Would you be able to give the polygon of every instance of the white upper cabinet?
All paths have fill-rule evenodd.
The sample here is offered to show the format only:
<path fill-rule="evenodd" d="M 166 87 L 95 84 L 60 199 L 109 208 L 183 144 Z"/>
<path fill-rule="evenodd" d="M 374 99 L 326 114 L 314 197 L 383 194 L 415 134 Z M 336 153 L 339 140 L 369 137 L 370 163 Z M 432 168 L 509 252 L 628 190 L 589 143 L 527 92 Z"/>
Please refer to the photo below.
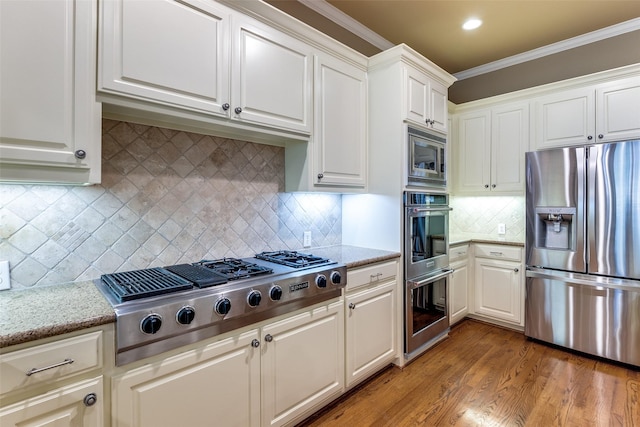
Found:
<path fill-rule="evenodd" d="M 222 106 L 230 101 L 229 92 L 229 9 L 212 2 L 193 0 L 187 2 L 110 0 L 101 2 L 100 61 L 98 90 L 162 103 L 169 105 L 227 117 L 229 113 Z"/>
<path fill-rule="evenodd" d="M 406 119 L 434 129 L 444 133 L 447 133 L 447 123 L 448 111 L 447 100 L 448 92 L 446 87 L 430 78 L 425 74 L 412 67 L 404 66 L 405 78 L 405 93 L 406 97 L 405 104 L 406 111 L 405 112 Z"/>
<path fill-rule="evenodd" d="M 101 3 L 102 21 L 99 46 L 99 91 L 135 99 L 162 106 L 204 114 L 200 119 L 204 120 L 208 117 L 220 117 L 241 123 L 248 123 L 307 134 L 311 132 L 313 60 L 312 50 L 309 46 L 279 31 L 212 1 L 194 0 L 179 2 L 171 0 L 155 1 L 115 0 Z M 168 114 L 180 114 L 170 109 Z M 135 107 L 145 109 L 144 103 Z"/>
<path fill-rule="evenodd" d="M 463 113 L 458 116 L 458 136 L 454 149 L 455 193 L 493 193 L 524 193 L 524 154 L 528 148 L 529 136 L 529 106 L 527 102 L 503 105 Z"/>
<path fill-rule="evenodd" d="M 604 142 L 636 138 L 640 136 L 640 77 L 632 77 L 611 82 L 567 90 L 541 97 L 535 100 L 535 113 L 534 144 L 536 149 Z"/>
<path fill-rule="evenodd" d="M 314 140 L 315 148 L 315 186 L 342 186 L 365 187 L 367 170 L 367 141 L 366 137 L 367 109 L 367 95 L 366 72 L 338 59 L 325 55 L 320 55 L 316 57 L 315 99 Z"/>
<path fill-rule="evenodd" d="M 95 76 L 97 24 L 97 7 L 95 2 L 67 0 L 33 1 L 4 1 L 0 2 L 0 26 L 2 33 L 0 40 L 0 112 L 0 180 L 52 183 L 100 183 L 101 149 L 101 105 L 95 100 Z"/>

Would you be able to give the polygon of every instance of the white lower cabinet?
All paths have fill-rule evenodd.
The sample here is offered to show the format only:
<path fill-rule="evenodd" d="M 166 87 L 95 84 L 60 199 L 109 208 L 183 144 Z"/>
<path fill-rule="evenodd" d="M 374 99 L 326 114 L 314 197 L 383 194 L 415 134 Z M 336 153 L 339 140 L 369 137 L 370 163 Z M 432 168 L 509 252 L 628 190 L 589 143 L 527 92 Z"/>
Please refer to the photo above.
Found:
<path fill-rule="evenodd" d="M 78 335 L 60 337 L 60 339 L 42 343 L 36 342 L 32 345 L 13 351 L 11 347 L 1 350 L 0 359 L 0 426 L 5 427 L 13 426 L 100 427 L 105 425 L 105 400 L 102 371 L 103 367 L 103 339 L 104 331 L 99 330 Z M 113 336 L 107 332 L 107 337 Z"/>
<path fill-rule="evenodd" d="M 112 425 L 132 427 L 181 426 L 272 426 L 288 425 L 317 409 L 343 391 L 344 377 L 344 344 L 343 301 L 339 300 L 263 326 L 163 359 L 158 360 L 115 376 L 112 380 Z"/>
<path fill-rule="evenodd" d="M 522 249 L 517 247 L 475 244 L 475 263 L 474 267 L 475 283 L 474 289 L 475 297 L 475 304 L 474 311 L 476 315 L 486 317 L 490 320 L 502 321 L 517 325 L 522 327 L 524 316 L 524 273 L 522 265 Z"/>
<path fill-rule="evenodd" d="M 469 290 L 469 281 L 468 254 L 469 244 L 451 246 L 450 251 L 450 267 L 453 271 L 450 277 L 449 296 L 449 319 L 451 325 L 463 319 L 469 312 L 468 296 Z"/>
<path fill-rule="evenodd" d="M 93 379 L 75 383 L 71 385 L 59 388 L 0 409 L 0 425 L 4 427 L 15 426 L 25 427 L 29 426 L 72 427 L 100 427 L 104 425 L 103 382 L 102 375 Z"/>
<path fill-rule="evenodd" d="M 397 315 L 399 311 L 397 304 L 397 261 L 367 267 L 349 272 L 345 305 L 346 315 L 345 319 L 346 327 L 346 386 L 351 387 L 370 376 L 377 371 L 391 363 L 397 355 L 398 320 Z"/>

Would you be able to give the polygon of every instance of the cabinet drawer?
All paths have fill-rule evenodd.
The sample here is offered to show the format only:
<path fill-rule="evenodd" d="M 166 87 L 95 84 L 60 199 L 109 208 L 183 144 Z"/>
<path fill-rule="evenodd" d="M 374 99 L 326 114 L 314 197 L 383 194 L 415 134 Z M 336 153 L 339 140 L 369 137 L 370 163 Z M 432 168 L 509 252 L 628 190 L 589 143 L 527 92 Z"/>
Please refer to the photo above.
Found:
<path fill-rule="evenodd" d="M 476 244 L 474 250 L 475 248 L 475 256 L 478 257 L 488 258 L 509 260 L 516 261 L 521 261 L 522 256 L 520 247 L 509 246 L 503 245 L 498 245 Z"/>
<path fill-rule="evenodd" d="M 397 276 L 397 261 L 390 261 L 392 262 L 381 263 L 357 269 L 349 270 L 347 274 L 347 285 L 346 287 L 348 291 L 363 286 L 384 281 L 385 280 Z"/>
<path fill-rule="evenodd" d="M 469 245 L 467 244 L 461 244 L 463 245 L 450 246 L 450 253 L 449 259 L 451 263 L 462 260 L 466 260 L 468 255 Z"/>
<path fill-rule="evenodd" d="M 42 383 L 66 378 L 70 376 L 102 366 L 102 331 L 92 333 L 65 339 L 1 355 L 0 356 L 0 395 L 4 394 L 19 388 L 23 388 Z"/>

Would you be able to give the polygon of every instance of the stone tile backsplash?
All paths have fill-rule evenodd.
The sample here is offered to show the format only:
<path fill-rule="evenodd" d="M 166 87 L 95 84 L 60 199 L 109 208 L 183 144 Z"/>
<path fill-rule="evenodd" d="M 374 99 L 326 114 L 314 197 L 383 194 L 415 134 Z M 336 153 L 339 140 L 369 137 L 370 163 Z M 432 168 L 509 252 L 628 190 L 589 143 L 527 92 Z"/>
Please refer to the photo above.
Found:
<path fill-rule="evenodd" d="M 48 285 L 97 278 L 104 273 L 196 261 L 204 258 L 245 257 L 264 250 L 295 249 L 302 247 L 303 232 L 311 229 L 313 246 L 341 244 L 341 196 L 333 194 L 284 193 L 284 148 L 110 120 L 103 122 L 103 160 L 101 185 L 87 186 L 0 185 L 0 259 L 10 260 L 12 288 Z"/>
<path fill-rule="evenodd" d="M 453 237 L 460 236 L 494 240 L 499 239 L 520 242 L 525 242 L 525 196 L 497 196 L 457 197 L 450 197 L 450 205 L 453 209 L 450 216 L 450 232 Z M 504 223 L 506 227 L 506 235 L 498 235 L 498 223 Z"/>

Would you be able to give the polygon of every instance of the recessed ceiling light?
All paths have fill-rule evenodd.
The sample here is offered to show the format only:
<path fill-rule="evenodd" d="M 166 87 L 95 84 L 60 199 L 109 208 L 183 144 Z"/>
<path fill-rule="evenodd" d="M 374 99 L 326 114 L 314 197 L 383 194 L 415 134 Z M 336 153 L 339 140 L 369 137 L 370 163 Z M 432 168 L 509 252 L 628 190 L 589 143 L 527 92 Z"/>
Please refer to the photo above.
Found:
<path fill-rule="evenodd" d="M 483 22 L 479 19 L 475 18 L 471 18 L 466 21 L 465 22 L 462 27 L 465 30 L 472 30 L 477 28 L 481 26 Z"/>

